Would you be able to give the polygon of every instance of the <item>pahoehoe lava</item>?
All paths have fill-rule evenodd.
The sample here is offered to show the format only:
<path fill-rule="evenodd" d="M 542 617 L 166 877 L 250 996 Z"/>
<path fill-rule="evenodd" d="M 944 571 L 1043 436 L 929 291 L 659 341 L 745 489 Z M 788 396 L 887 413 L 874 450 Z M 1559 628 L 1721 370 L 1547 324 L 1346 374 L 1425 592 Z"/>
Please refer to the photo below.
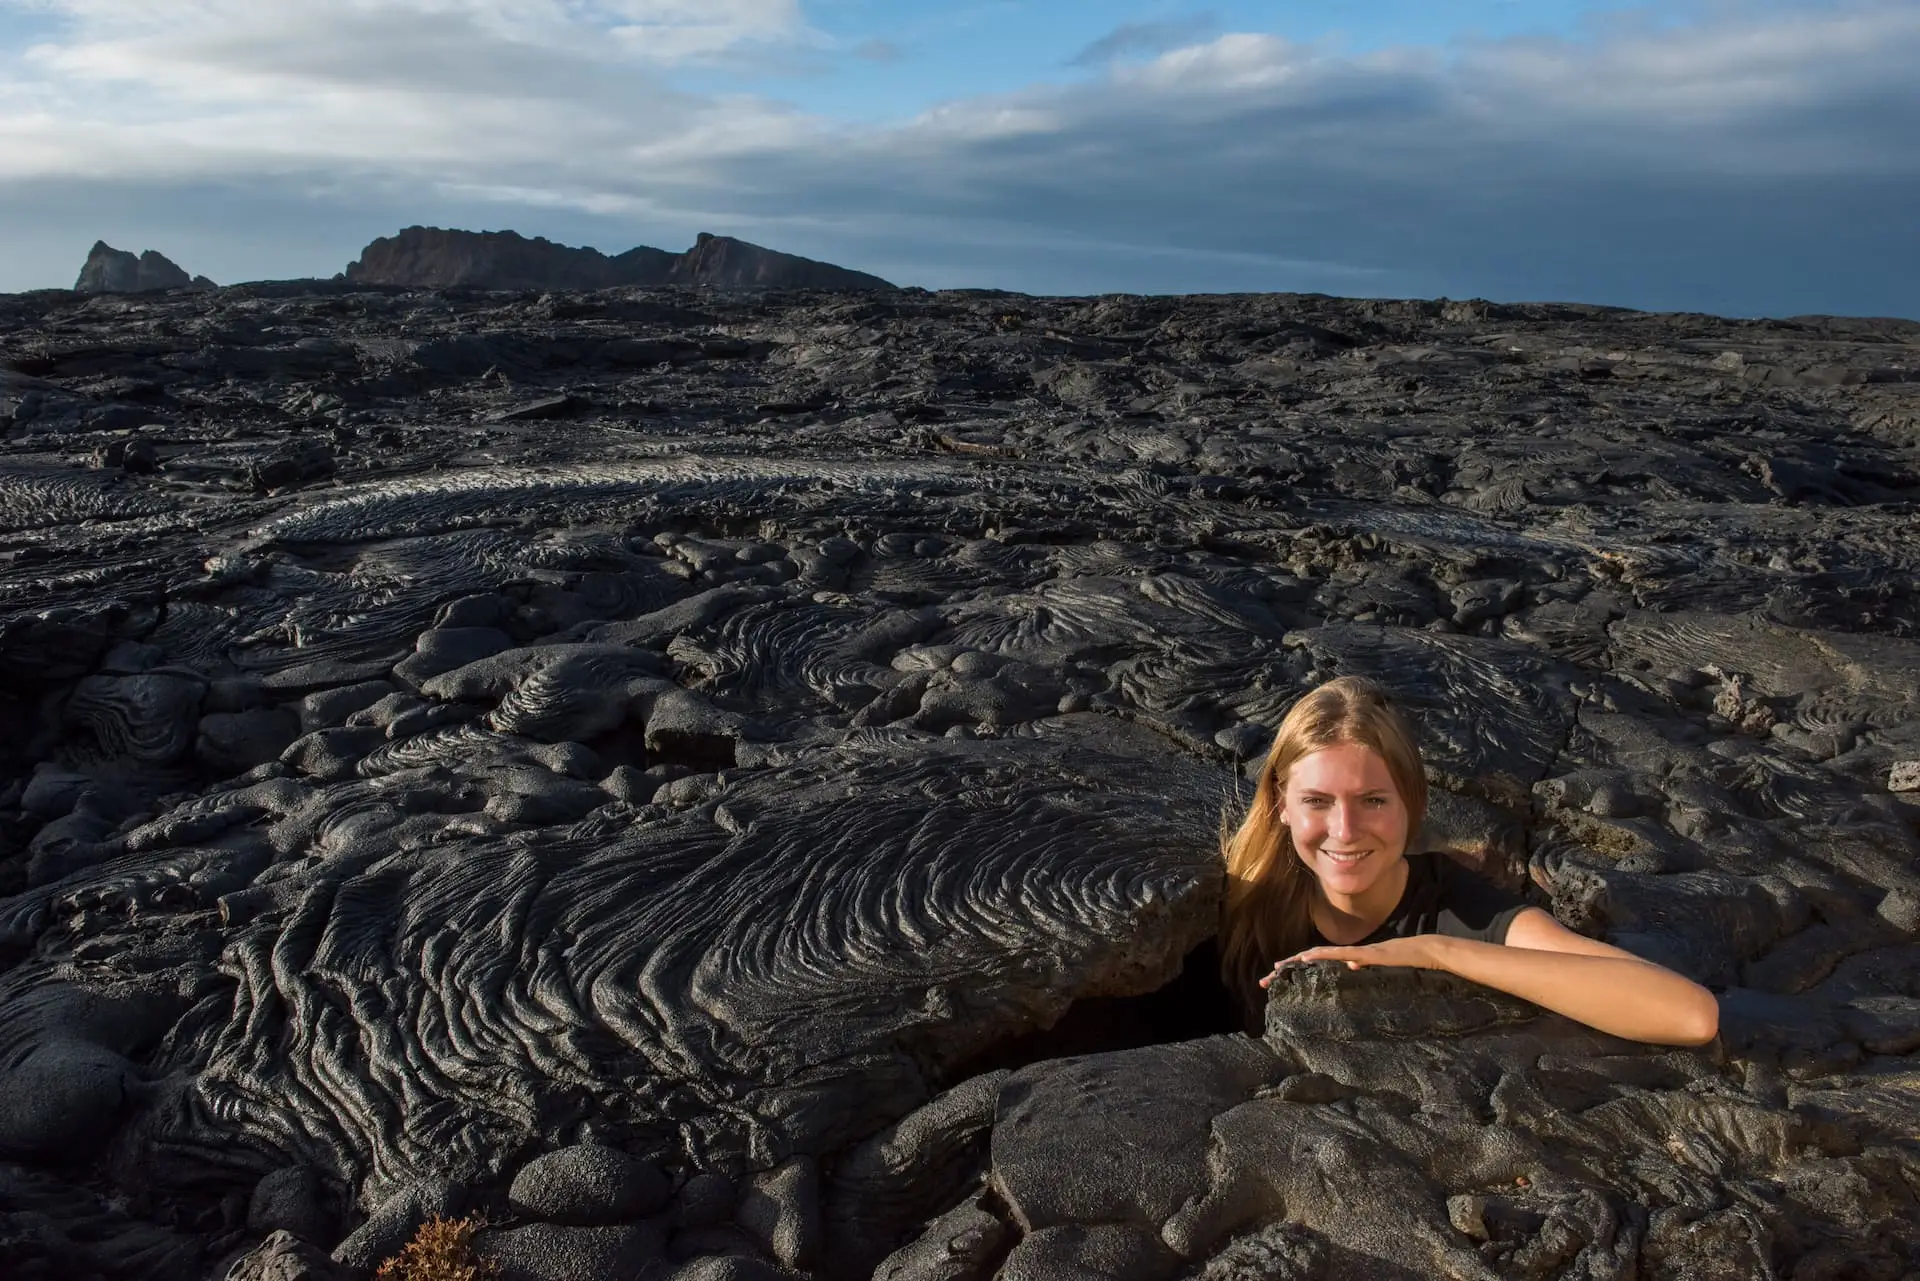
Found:
<path fill-rule="evenodd" d="M 9 1277 L 247 1278 L 364 1276 L 432 1215 L 483 1214 L 476 1247 L 509 1278 L 1005 1278 L 1902 1278 L 1920 1266 L 1920 323 L 1816 317 L 1747 321 L 1591 307 L 1263 296 L 1042 298 L 992 292 L 429 291 L 335 281 L 88 297 L 53 292 L 0 299 L 0 1269 Z M 1428 837 L 1587 932 L 1672 966 L 1719 992 L 1722 1038 L 1699 1051 L 1620 1043 L 1515 1000 L 1422 971 L 1296 972 L 1273 988 L 1260 1037 L 1198 1017 L 1189 954 L 1214 932 L 1222 884 L 1214 836 L 1292 699 L 1337 673 L 1375 676 L 1415 714 L 1435 791 Z"/>

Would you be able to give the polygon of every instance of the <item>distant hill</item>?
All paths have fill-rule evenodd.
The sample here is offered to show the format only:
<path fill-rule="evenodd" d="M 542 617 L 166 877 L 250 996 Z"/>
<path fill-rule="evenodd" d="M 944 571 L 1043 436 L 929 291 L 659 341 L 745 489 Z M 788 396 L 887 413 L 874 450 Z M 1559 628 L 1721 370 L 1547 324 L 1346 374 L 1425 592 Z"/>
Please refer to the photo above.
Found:
<path fill-rule="evenodd" d="M 772 250 L 729 237 L 700 233 L 694 246 L 680 255 L 643 245 L 612 257 L 590 248 L 575 248 L 510 232 L 472 232 L 415 226 L 373 241 L 346 270 L 345 278 L 352 282 L 430 288 L 461 286 L 480 288 L 586 290 L 603 288 L 693 285 L 724 289 L 892 290 L 896 286 L 876 276 Z"/>
<path fill-rule="evenodd" d="M 171 288 L 215 288 L 214 282 L 203 276 L 190 277 L 188 273 L 162 254 L 150 249 L 137 256 L 130 252 L 115 249 L 102 241 L 96 241 L 76 281 L 74 291 L 85 293 L 128 293 Z"/>

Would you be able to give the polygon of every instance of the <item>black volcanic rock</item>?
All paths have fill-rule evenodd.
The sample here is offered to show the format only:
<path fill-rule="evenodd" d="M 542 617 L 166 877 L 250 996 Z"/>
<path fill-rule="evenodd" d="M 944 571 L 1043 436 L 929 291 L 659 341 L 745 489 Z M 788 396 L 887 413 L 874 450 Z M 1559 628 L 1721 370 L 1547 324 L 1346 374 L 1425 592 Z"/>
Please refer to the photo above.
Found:
<path fill-rule="evenodd" d="M 117 250 L 98 240 L 90 252 L 74 287 L 77 293 L 129 293 L 188 287 L 213 288 L 215 283 L 202 276 L 191 277 L 185 271 L 163 255 L 150 249 L 137 256 L 128 251 Z"/>
<path fill-rule="evenodd" d="M 239 1276 L 325 1275 L 325 1253 L 371 1265 L 432 1212 L 484 1213 L 479 1251 L 526 1276 L 1064 1278 L 1906 1276 L 1920 1270 L 1920 557 L 1920 323 L 1865 319 L 1730 320 L 1591 307 L 1277 296 L 1034 298 L 1014 294 L 631 288 L 519 295 L 292 281 L 114 301 L 43 292 L 0 301 L 0 1274 L 193 1279 L 252 1251 Z M 1427 831 L 1580 931 L 1673 966 L 1720 993 L 1721 1040 L 1699 1051 L 1624 1044 L 1439 974 L 1303 969 L 1275 986 L 1254 1037 L 1216 1013 L 1190 957 L 1215 927 L 1223 884 L 1213 833 L 1295 697 L 1347 671 L 1388 683 L 1420 729 L 1432 788 Z"/>
<path fill-rule="evenodd" d="M 346 270 L 345 279 L 355 283 L 427 288 L 463 287 L 508 290 L 596 290 L 608 288 L 689 285 L 726 289 L 892 290 L 893 285 L 877 277 L 703 232 L 694 247 L 682 255 L 643 246 L 610 257 L 590 248 L 573 248 L 511 232 L 474 232 L 414 226 L 372 242 Z"/>

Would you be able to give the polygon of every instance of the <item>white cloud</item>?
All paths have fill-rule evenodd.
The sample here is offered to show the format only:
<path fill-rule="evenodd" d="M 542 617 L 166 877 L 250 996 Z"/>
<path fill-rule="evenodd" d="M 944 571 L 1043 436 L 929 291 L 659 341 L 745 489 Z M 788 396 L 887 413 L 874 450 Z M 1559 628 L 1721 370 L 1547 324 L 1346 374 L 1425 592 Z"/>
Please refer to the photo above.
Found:
<path fill-rule="evenodd" d="M 748 43 L 804 34 L 794 0 L 609 0 L 599 3 L 528 0 L 308 0 L 297 7 L 244 0 L 190 0 L 163 8 L 136 0 L 58 0 L 72 24 L 63 38 L 27 49 L 16 65 L 40 111 L 9 110 L 0 120 L 0 175 L 16 179 L 89 175 L 207 177 L 330 165 L 412 173 L 427 181 L 551 180 L 633 156 L 635 139 L 661 135 L 769 143 L 784 137 L 786 112 L 749 100 L 715 102 L 675 92 L 661 79 L 657 64 L 686 62 Z"/>
<path fill-rule="evenodd" d="M 1490 94 L 1510 103 L 1545 109 L 1544 123 L 1554 127 L 1574 119 L 1679 129 L 1739 128 L 1844 98 L 1863 85 L 1903 86 L 1912 97 L 1916 49 L 1920 51 L 1920 6 L 1869 2 L 1846 11 L 1794 11 L 1624 36 L 1595 49 L 1560 41 L 1518 40 L 1485 47 L 1461 62 L 1461 79 L 1487 85 Z"/>
<path fill-rule="evenodd" d="M 1116 86 L 1146 90 L 1164 94 L 1217 96 L 1268 92 L 1279 86 L 1290 86 L 1315 68 L 1316 59 L 1311 49 L 1282 38 L 1256 33 L 1229 33 L 1210 42 L 1167 51 L 1143 66 L 1116 68 L 1111 79 Z"/>

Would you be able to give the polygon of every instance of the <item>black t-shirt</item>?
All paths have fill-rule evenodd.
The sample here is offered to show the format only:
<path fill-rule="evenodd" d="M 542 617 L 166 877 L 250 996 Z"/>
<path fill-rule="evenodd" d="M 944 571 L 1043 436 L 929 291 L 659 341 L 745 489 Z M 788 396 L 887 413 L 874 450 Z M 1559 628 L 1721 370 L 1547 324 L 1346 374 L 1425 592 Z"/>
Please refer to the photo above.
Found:
<path fill-rule="evenodd" d="M 1441 853 L 1408 854 L 1408 877 L 1399 902 L 1386 920 L 1357 946 L 1423 934 L 1440 934 L 1483 942 L 1504 943 L 1511 921 L 1529 905 L 1517 894 L 1507 891 Z M 1217 938 L 1210 938 L 1186 957 L 1180 977 L 1162 993 L 1176 994 L 1195 1029 L 1190 1035 L 1243 1029 L 1237 1006 L 1219 976 L 1221 958 Z M 1332 945 L 1316 931 L 1308 946 Z M 1285 959 L 1273 956 L 1267 964 Z"/>
<path fill-rule="evenodd" d="M 1434 934 L 1498 944 L 1503 943 L 1512 919 L 1527 906 L 1525 901 L 1444 855 L 1432 852 L 1407 855 L 1408 877 L 1399 902 L 1379 927 L 1354 946 L 1375 944 L 1389 939 Z M 1316 929 L 1310 946 L 1332 946 Z"/>

